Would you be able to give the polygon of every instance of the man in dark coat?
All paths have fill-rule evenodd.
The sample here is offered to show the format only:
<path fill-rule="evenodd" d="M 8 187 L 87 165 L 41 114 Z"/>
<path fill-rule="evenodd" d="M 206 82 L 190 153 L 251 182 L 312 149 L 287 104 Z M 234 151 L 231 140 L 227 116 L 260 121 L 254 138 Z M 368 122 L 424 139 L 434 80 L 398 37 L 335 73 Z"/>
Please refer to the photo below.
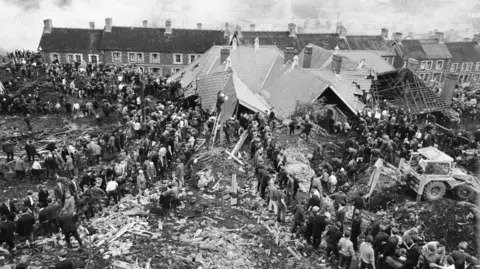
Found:
<path fill-rule="evenodd" d="M 358 237 L 361 233 L 361 228 L 362 220 L 360 210 L 359 212 L 358 210 L 354 212 L 355 215 L 352 222 L 351 235 L 351 240 L 353 244 L 353 247 L 356 252 L 358 251 Z"/>
<path fill-rule="evenodd" d="M 10 201 L 10 199 L 4 197 L 3 202 L 0 206 L 0 216 L 6 216 L 7 218 L 8 219 L 13 221 L 14 220 L 16 215 L 18 212 L 13 201 Z"/>
<path fill-rule="evenodd" d="M 69 248 L 73 247 L 71 246 L 70 237 L 73 236 L 78 242 L 81 248 L 82 246 L 82 242 L 77 231 L 77 225 L 75 224 L 74 217 L 72 213 L 68 213 L 62 212 L 65 213 L 61 215 L 59 219 L 60 226 L 64 235 L 65 235 L 65 241 L 66 241 Z"/>
<path fill-rule="evenodd" d="M 314 249 L 318 249 L 321 243 L 321 238 L 322 234 L 325 230 L 327 225 L 327 216 L 318 213 L 320 207 L 314 206 L 312 210 L 316 215 L 315 215 L 312 226 L 313 244 Z"/>
<path fill-rule="evenodd" d="M 8 246 L 10 252 L 14 251 L 15 247 L 14 240 L 15 225 L 13 221 L 14 220 L 7 220 L 7 216 L 2 216 L 1 219 L 2 223 L 0 225 L 0 245 L 5 242 Z"/>
<path fill-rule="evenodd" d="M 7 163 L 14 160 L 14 150 L 13 143 L 6 141 L 2 146 L 3 151 L 7 154 Z"/>
<path fill-rule="evenodd" d="M 46 207 L 40 210 L 38 217 L 41 225 L 39 228 L 43 229 L 46 234 L 50 236 L 51 236 L 52 232 L 51 228 L 52 224 L 56 226 L 56 232 L 58 231 L 59 225 L 58 221 L 59 215 L 60 207 L 57 202 L 52 203 Z"/>
<path fill-rule="evenodd" d="M 328 230 L 326 235 L 328 236 L 327 243 L 327 247 L 326 252 L 327 258 L 330 258 L 332 251 L 338 261 L 339 257 L 339 255 L 338 244 L 340 239 L 342 238 L 343 234 L 340 230 L 342 224 L 340 222 L 336 222 L 335 225 Z"/>
<path fill-rule="evenodd" d="M 46 186 L 47 185 L 43 184 L 40 186 L 40 190 L 38 194 L 38 202 L 39 200 L 38 206 L 41 208 L 47 207 L 48 206 L 48 202 L 49 194 L 47 190 L 46 191 Z"/>
<path fill-rule="evenodd" d="M 35 155 L 39 155 L 38 154 L 36 150 L 36 147 L 29 141 L 28 140 L 25 146 L 25 150 L 27 155 L 28 162 L 34 161 L 35 159 Z"/>
<path fill-rule="evenodd" d="M 23 238 L 27 239 L 31 247 L 32 245 L 33 247 L 34 239 L 33 234 L 35 221 L 33 215 L 28 213 L 28 208 L 24 207 L 21 212 L 17 221 L 16 228 L 16 232 L 23 240 Z"/>

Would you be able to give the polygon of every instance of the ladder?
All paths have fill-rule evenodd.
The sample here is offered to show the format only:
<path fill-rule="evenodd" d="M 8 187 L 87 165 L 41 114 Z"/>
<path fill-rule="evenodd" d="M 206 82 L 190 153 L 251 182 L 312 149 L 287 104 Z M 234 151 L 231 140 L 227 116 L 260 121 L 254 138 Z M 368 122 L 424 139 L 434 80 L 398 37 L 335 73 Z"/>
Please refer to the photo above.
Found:
<path fill-rule="evenodd" d="M 215 121 L 214 127 L 213 127 L 212 131 L 214 132 L 213 137 L 212 144 L 212 148 L 213 148 L 215 141 L 217 133 L 217 130 L 219 126 L 218 125 L 220 120 L 221 114 L 223 112 L 220 112 L 217 117 Z"/>

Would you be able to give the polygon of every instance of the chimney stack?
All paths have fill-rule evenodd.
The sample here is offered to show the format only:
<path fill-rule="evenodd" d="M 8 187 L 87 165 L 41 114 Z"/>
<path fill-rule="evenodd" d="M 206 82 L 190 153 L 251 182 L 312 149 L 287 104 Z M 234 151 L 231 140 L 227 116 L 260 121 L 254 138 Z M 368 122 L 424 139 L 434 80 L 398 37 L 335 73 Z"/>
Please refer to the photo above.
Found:
<path fill-rule="evenodd" d="M 197 28 L 198 30 L 202 30 L 202 23 L 197 23 Z"/>
<path fill-rule="evenodd" d="M 401 44 L 403 34 L 400 32 L 395 32 L 394 34 L 394 38 L 393 38 L 396 43 Z"/>
<path fill-rule="evenodd" d="M 171 20 L 169 19 L 165 21 L 165 35 L 170 35 L 172 32 L 171 24 Z"/>
<path fill-rule="evenodd" d="M 256 25 L 254 24 L 250 24 L 250 29 L 251 31 L 255 31 Z"/>
<path fill-rule="evenodd" d="M 293 59 L 295 51 L 293 47 L 286 47 L 284 53 L 284 64 L 285 64 L 289 61 L 293 61 Z"/>
<path fill-rule="evenodd" d="M 411 58 L 409 58 L 408 60 L 407 58 L 406 64 L 406 68 L 410 69 L 412 72 L 416 72 L 417 69 L 419 65 L 419 61 L 415 59 Z"/>
<path fill-rule="evenodd" d="M 93 22 L 89 22 L 89 29 L 95 29 L 95 23 Z"/>
<path fill-rule="evenodd" d="M 311 68 L 312 54 L 312 46 L 307 46 L 304 48 L 304 52 L 303 65 L 302 67 L 305 68 Z"/>
<path fill-rule="evenodd" d="M 339 38 L 346 38 L 347 31 L 345 27 L 343 25 L 339 25 L 336 30 L 337 35 L 338 33 Z"/>
<path fill-rule="evenodd" d="M 435 38 L 438 42 L 439 43 L 444 43 L 444 33 L 442 32 L 435 32 Z"/>
<path fill-rule="evenodd" d="M 289 37 L 293 37 L 296 36 L 296 25 L 293 23 L 289 23 L 288 26 L 289 33 Z"/>
<path fill-rule="evenodd" d="M 225 23 L 224 36 L 226 38 L 228 38 L 230 36 L 229 29 L 229 24 L 227 23 Z"/>
<path fill-rule="evenodd" d="M 334 54 L 332 57 L 332 69 L 335 74 L 340 74 L 341 71 L 342 61 L 343 60 L 341 55 L 337 54 Z"/>
<path fill-rule="evenodd" d="M 228 48 L 222 48 L 220 52 L 220 63 L 223 64 L 227 59 L 230 55 L 230 49 Z"/>
<path fill-rule="evenodd" d="M 456 84 L 457 86 L 458 79 L 458 75 L 452 74 L 450 73 L 446 75 L 446 79 L 442 90 L 440 94 L 440 96 L 444 101 L 447 105 L 451 105 L 452 101 L 452 99 L 455 89 Z"/>
<path fill-rule="evenodd" d="M 148 28 L 148 20 L 144 20 L 143 22 L 143 26 L 144 28 Z"/>
<path fill-rule="evenodd" d="M 480 44 L 480 34 L 474 34 L 473 41 L 477 43 L 478 44 Z"/>
<path fill-rule="evenodd" d="M 105 21 L 105 32 L 111 32 L 112 30 L 112 18 L 106 18 Z"/>
<path fill-rule="evenodd" d="M 43 33 L 46 34 L 50 34 L 53 27 L 52 22 L 52 20 L 51 19 L 48 19 L 44 20 L 44 28 Z"/>
<path fill-rule="evenodd" d="M 382 28 L 381 33 L 381 35 L 384 40 L 388 40 L 388 29 L 386 28 Z"/>

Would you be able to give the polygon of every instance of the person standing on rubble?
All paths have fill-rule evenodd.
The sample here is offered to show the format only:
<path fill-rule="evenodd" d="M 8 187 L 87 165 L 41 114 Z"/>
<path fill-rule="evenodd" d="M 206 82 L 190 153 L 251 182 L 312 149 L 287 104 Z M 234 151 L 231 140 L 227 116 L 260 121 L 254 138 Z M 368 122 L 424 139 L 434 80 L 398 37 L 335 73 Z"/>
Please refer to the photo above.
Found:
<path fill-rule="evenodd" d="M 46 189 L 46 185 L 45 184 L 41 184 L 40 186 L 40 190 L 38 193 L 38 204 L 39 208 L 44 208 L 48 206 L 49 193 L 48 192 Z"/>
<path fill-rule="evenodd" d="M 10 253 L 12 253 L 16 250 L 15 245 L 15 235 L 14 237 L 15 229 L 15 224 L 13 220 L 8 220 L 6 216 L 2 216 L 1 218 L 0 229 L 0 245 L 4 243 L 8 244 L 8 249 Z"/>
<path fill-rule="evenodd" d="M 301 202 L 296 205 L 294 210 L 293 213 L 293 220 L 291 229 L 291 233 L 297 233 L 297 230 L 299 227 L 302 228 L 304 224 L 305 218 L 304 208 L 305 202 L 303 199 Z"/>
<path fill-rule="evenodd" d="M 179 158 L 176 159 L 177 165 L 175 169 L 175 174 L 179 185 L 179 189 L 181 189 L 183 188 L 185 183 L 184 180 L 184 165 Z"/>
<path fill-rule="evenodd" d="M 311 215 L 313 220 L 312 221 L 312 233 L 313 239 L 312 244 L 314 249 L 317 251 L 321 243 L 322 237 L 322 235 L 325 230 L 327 226 L 328 220 L 326 215 L 319 213 L 320 209 L 318 206 L 314 206 L 312 209 Z"/>
<path fill-rule="evenodd" d="M 281 190 L 278 191 L 277 204 L 277 221 L 280 223 L 284 223 L 285 219 L 286 212 L 287 206 L 285 202 L 285 192 Z"/>
<path fill-rule="evenodd" d="M 338 245 L 340 257 L 339 255 L 339 261 L 338 268 L 349 269 L 350 269 L 352 261 L 353 256 L 355 255 L 355 252 L 353 248 L 353 244 L 350 239 L 350 233 L 349 231 L 345 231 L 343 235 L 344 235 L 339 241 Z"/>
<path fill-rule="evenodd" d="M 269 197 L 268 210 L 271 211 L 273 210 L 274 214 L 277 214 L 277 210 L 278 210 L 277 204 L 278 190 L 273 179 L 271 179 L 269 183 Z"/>
<path fill-rule="evenodd" d="M 33 247 L 34 241 L 34 228 L 35 220 L 33 214 L 34 213 L 28 213 L 28 209 L 24 207 L 23 207 L 16 223 L 16 232 L 20 238 L 21 240 L 26 239 L 28 242 L 30 247 Z"/>
<path fill-rule="evenodd" d="M 62 214 L 59 219 L 59 223 L 63 233 L 65 237 L 65 241 L 67 242 L 67 247 L 72 248 L 71 242 L 70 241 L 70 237 L 72 236 L 76 239 L 79 244 L 81 249 L 83 246 L 82 241 L 80 238 L 77 230 L 77 226 L 74 219 L 73 213 L 69 213 L 63 210 Z"/>
<path fill-rule="evenodd" d="M 24 161 L 22 157 L 18 157 L 15 161 L 15 166 L 16 178 L 20 180 L 23 180 L 25 177 L 27 166 Z"/>
<path fill-rule="evenodd" d="M 335 257 L 335 258 L 338 262 L 339 256 L 339 251 L 338 247 L 339 241 L 341 238 L 343 234 L 340 230 L 341 228 L 341 223 L 337 222 L 327 231 L 326 236 L 328 237 L 326 241 L 327 245 L 326 253 L 327 259 L 331 259 L 330 258 L 331 253 L 333 253 Z"/>
<path fill-rule="evenodd" d="M 139 195 L 143 195 L 144 191 L 147 187 L 146 185 L 147 185 L 146 179 L 143 170 L 139 170 L 139 173 L 137 177 L 137 183 L 138 193 Z"/>
<path fill-rule="evenodd" d="M 356 252 L 358 251 L 358 236 L 361 235 L 362 231 L 361 227 L 362 223 L 361 212 L 357 210 L 355 212 L 354 210 L 354 215 L 350 232 L 351 232 L 351 237 L 350 237 L 353 244 L 353 247 Z"/>
<path fill-rule="evenodd" d="M 7 157 L 7 163 L 14 160 L 14 149 L 13 142 L 11 141 L 6 141 L 2 146 L 3 151 L 6 153 Z"/>
<path fill-rule="evenodd" d="M 31 142 L 30 140 L 27 140 L 27 142 L 25 146 L 25 150 L 27 155 L 27 159 L 30 164 L 31 161 L 35 161 L 35 155 L 38 155 L 40 158 L 40 156 L 37 152 L 35 147 Z"/>
<path fill-rule="evenodd" d="M 109 205 L 110 199 L 112 196 L 115 203 L 116 205 L 118 202 L 117 192 L 118 184 L 113 178 L 111 178 L 106 187 L 107 196 L 106 207 L 110 206 Z"/>

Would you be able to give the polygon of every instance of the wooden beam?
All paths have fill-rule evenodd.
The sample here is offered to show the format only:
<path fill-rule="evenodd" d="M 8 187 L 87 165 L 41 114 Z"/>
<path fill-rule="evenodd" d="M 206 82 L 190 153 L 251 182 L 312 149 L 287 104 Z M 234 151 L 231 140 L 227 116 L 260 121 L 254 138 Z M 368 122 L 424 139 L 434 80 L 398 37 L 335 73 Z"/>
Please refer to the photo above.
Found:
<path fill-rule="evenodd" d="M 234 155 L 236 155 L 245 141 L 248 135 L 248 131 L 247 130 L 243 132 L 235 146 L 232 150 L 231 153 Z M 233 158 L 229 157 L 228 157 L 229 160 Z"/>
<path fill-rule="evenodd" d="M 227 150 L 225 150 L 225 154 L 226 153 L 230 156 L 236 161 L 240 164 L 243 165 L 244 165 L 244 163 Z"/>

